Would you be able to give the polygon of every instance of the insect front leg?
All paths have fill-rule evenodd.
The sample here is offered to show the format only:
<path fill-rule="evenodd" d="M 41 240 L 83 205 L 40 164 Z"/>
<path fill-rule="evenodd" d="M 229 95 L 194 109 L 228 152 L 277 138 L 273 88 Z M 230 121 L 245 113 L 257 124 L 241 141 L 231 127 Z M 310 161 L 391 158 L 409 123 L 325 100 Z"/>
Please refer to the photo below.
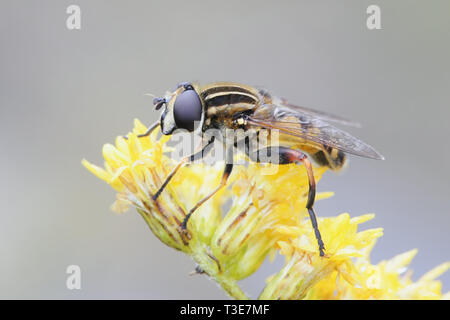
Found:
<path fill-rule="evenodd" d="M 139 138 L 145 137 L 150 135 L 159 125 L 160 127 L 160 121 L 157 121 L 149 127 L 145 133 L 136 136 Z M 123 136 L 127 141 L 128 137 L 129 136 Z"/>
<path fill-rule="evenodd" d="M 278 160 L 277 164 L 301 163 L 305 165 L 307 172 L 309 183 L 308 199 L 306 205 L 314 232 L 318 243 L 320 256 L 324 256 L 325 247 L 319 230 L 316 216 L 313 207 L 315 199 L 316 189 L 316 185 L 311 162 L 306 155 L 300 151 L 281 146 L 279 147 L 270 147 L 257 150 L 248 154 L 251 160 L 258 162 L 272 162 L 270 161 L 264 161 L 268 158 Z"/>
<path fill-rule="evenodd" d="M 166 178 L 166 179 L 161 186 L 153 196 L 152 198 L 155 202 L 159 196 L 179 169 L 185 165 L 187 164 L 198 160 L 201 159 L 210 152 L 214 144 L 213 143 L 216 137 L 212 136 L 200 151 L 196 152 L 193 154 L 182 159 L 174 168 L 171 172 Z"/>
<path fill-rule="evenodd" d="M 189 212 L 186 216 L 181 226 L 183 230 L 186 230 L 188 221 L 192 215 L 202 204 L 208 200 L 213 196 L 222 188 L 226 185 L 228 179 L 232 171 L 233 167 L 233 149 L 232 147 L 228 147 L 226 151 L 226 161 L 221 181 L 219 185 L 209 194 L 198 202 L 197 203 Z"/>

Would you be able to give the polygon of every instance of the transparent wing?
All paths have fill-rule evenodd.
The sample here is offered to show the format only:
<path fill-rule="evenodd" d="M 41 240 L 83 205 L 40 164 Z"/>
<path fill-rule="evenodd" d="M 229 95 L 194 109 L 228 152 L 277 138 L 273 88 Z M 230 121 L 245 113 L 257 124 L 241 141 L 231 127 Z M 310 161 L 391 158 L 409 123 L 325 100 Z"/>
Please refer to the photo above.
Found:
<path fill-rule="evenodd" d="M 269 129 L 276 129 L 285 134 L 295 137 L 342 150 L 343 152 L 373 159 L 383 159 L 385 158 L 372 147 L 348 133 L 331 125 L 324 121 L 311 115 L 289 107 L 276 105 L 263 105 L 256 109 L 253 115 L 250 115 L 247 119 L 248 124 L 252 126 L 261 127 Z"/>
<path fill-rule="evenodd" d="M 315 117 L 322 119 L 326 121 L 332 122 L 344 125 L 355 127 L 361 127 L 361 124 L 355 121 L 354 121 L 335 115 L 321 111 L 316 110 L 305 107 L 295 105 L 291 104 L 286 101 L 283 105 L 284 106 L 298 111 L 309 115 Z"/>
<path fill-rule="evenodd" d="M 304 114 L 330 122 L 333 122 L 338 124 L 350 126 L 355 127 L 361 127 L 361 124 L 355 121 L 350 120 L 340 116 L 321 111 L 312 109 L 305 107 L 292 104 L 283 98 L 273 97 L 273 103 L 276 105 L 290 109 L 291 109 L 295 112 L 299 112 Z"/>

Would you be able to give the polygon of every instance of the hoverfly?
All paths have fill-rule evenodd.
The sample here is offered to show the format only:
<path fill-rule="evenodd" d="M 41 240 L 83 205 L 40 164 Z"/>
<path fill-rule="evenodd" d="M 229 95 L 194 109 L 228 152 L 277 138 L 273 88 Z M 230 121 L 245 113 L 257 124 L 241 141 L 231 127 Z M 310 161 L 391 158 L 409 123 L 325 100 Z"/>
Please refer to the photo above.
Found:
<path fill-rule="evenodd" d="M 297 163 L 305 165 L 309 181 L 308 199 L 306 205 L 318 244 L 320 256 L 324 256 L 325 247 L 321 237 L 313 207 L 315 199 L 316 186 L 310 157 L 318 166 L 325 166 L 334 171 L 341 169 L 346 161 L 346 153 L 378 160 L 385 159 L 375 149 L 344 131 L 332 126 L 328 122 L 357 126 L 357 124 L 337 116 L 290 104 L 287 100 L 273 96 L 266 90 L 231 82 L 219 82 L 202 86 L 198 84 L 185 82 L 178 85 L 174 92 L 162 98 L 155 98 L 153 102 L 157 110 L 164 107 L 160 120 L 138 137 L 145 137 L 159 126 L 163 135 L 170 135 L 178 128 L 194 132 L 204 132 L 209 129 L 218 129 L 224 136 L 227 129 L 259 130 L 264 129 L 269 131 L 278 130 L 279 138 L 279 145 L 269 145 L 265 151 L 276 155 L 279 164 Z M 153 197 L 155 201 L 174 175 L 183 165 L 201 158 L 213 148 L 214 136 L 203 142 L 201 150 L 181 160 L 167 177 Z M 207 196 L 196 204 L 187 214 L 181 226 L 185 231 L 189 219 L 196 209 L 209 199 L 226 184 L 233 167 L 232 161 L 227 159 L 220 184 Z M 250 160 L 260 162 L 259 153 L 264 150 L 252 150 L 247 147 L 243 151 Z M 226 155 L 232 157 L 232 148 L 226 146 Z"/>

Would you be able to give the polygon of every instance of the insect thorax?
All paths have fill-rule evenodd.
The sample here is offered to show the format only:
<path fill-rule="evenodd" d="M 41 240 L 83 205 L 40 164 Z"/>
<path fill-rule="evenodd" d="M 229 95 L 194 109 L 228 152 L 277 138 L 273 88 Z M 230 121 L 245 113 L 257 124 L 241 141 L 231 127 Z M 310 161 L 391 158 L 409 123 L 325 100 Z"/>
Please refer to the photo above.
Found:
<path fill-rule="evenodd" d="M 205 132 L 211 129 L 215 129 L 220 132 L 217 138 L 222 142 L 230 143 L 229 134 L 229 130 L 244 131 L 245 141 L 242 135 L 235 133 L 233 140 L 234 146 L 247 155 L 252 152 L 261 145 L 261 140 L 269 146 L 278 146 L 284 142 L 286 147 L 291 147 L 307 153 L 318 166 L 324 166 L 328 167 L 332 170 L 338 170 L 342 168 L 346 161 L 346 156 L 342 151 L 309 141 L 301 142 L 301 139 L 294 139 L 288 136 L 280 135 L 281 141 L 275 141 L 274 136 L 270 130 L 256 128 L 248 129 L 244 119 L 245 114 L 251 115 L 259 106 L 272 103 L 272 96 L 266 90 L 258 90 L 252 87 L 231 83 L 215 83 L 202 88 L 201 96 L 203 100 L 205 109 L 205 119 L 202 130 Z M 225 141 L 228 134 L 228 142 Z"/>
<path fill-rule="evenodd" d="M 201 94 L 205 108 L 205 122 L 202 130 L 215 129 L 223 130 L 230 129 L 237 129 L 235 119 L 239 114 L 253 111 L 261 102 L 261 96 L 257 90 L 248 86 L 232 83 L 223 82 L 209 85 L 203 88 Z"/>

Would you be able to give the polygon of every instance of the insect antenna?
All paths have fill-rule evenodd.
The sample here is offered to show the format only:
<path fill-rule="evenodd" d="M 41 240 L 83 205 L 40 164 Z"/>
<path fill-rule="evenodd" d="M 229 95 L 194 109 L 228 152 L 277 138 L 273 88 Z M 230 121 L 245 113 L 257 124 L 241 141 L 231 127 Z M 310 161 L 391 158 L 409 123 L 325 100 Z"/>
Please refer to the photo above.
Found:
<path fill-rule="evenodd" d="M 154 104 L 156 110 L 158 110 L 166 103 L 166 99 L 164 98 L 155 97 L 153 100 L 153 104 Z"/>
<path fill-rule="evenodd" d="M 155 97 L 157 96 L 151 93 L 146 93 L 143 95 L 153 97 L 153 103 L 155 107 L 156 110 L 158 110 L 167 102 L 165 98 Z"/>

